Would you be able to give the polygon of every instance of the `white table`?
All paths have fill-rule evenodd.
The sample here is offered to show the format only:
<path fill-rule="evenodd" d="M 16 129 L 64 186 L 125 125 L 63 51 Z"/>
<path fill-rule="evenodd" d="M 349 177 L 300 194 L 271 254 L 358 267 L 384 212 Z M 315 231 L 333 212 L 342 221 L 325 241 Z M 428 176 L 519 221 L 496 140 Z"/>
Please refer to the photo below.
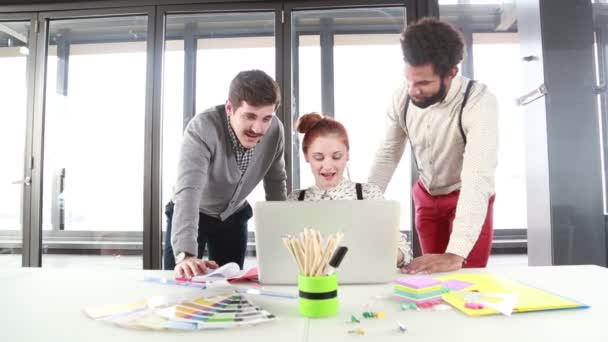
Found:
<path fill-rule="evenodd" d="M 250 296 L 250 300 L 280 317 L 277 321 L 255 326 L 224 330 L 185 332 L 163 331 L 138 331 L 125 329 L 87 318 L 82 311 L 86 307 L 98 304 L 125 303 L 150 296 L 191 292 L 197 289 L 142 282 L 144 275 L 171 277 L 172 272 L 152 271 L 126 271 L 22 268 L 0 270 L 0 341 L 102 341 L 107 342 L 166 341 L 261 341 L 332 341 L 507 341 L 608 341 L 608 269 L 595 266 L 562 266 L 558 267 L 498 267 L 480 270 L 467 270 L 462 272 L 491 272 L 546 289 L 591 305 L 590 309 L 517 314 L 510 316 L 469 317 L 457 311 L 401 311 L 397 302 L 389 298 L 392 288 L 390 284 L 381 285 L 339 286 L 340 312 L 336 317 L 324 319 L 306 319 L 297 314 L 297 300 Z M 346 333 L 353 325 L 345 323 L 350 319 L 350 313 L 356 314 L 362 321 L 367 333 L 361 336 Z M 373 302 L 373 311 L 385 311 L 386 319 L 362 320 L 363 305 Z M 409 330 L 404 334 L 397 332 L 396 318 L 405 324 Z M 295 288 L 274 286 L 273 290 L 289 290 L 295 293 Z"/>

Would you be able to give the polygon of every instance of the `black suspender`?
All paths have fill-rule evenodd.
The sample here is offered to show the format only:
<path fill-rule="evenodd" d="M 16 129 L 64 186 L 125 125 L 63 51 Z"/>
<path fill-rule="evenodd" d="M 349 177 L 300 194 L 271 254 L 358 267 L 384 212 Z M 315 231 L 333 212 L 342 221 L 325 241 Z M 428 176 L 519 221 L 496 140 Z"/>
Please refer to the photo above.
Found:
<path fill-rule="evenodd" d="M 362 184 L 360 183 L 356 183 L 356 186 L 357 200 L 361 200 L 363 199 L 362 188 Z"/>
<path fill-rule="evenodd" d="M 469 80 L 466 87 L 462 104 L 461 105 L 459 113 L 459 129 L 465 146 L 466 146 L 467 140 L 466 135 L 463 128 L 462 121 L 462 117 L 464 108 L 468 101 L 470 93 L 472 87 L 476 81 L 474 80 Z M 407 128 L 407 112 L 409 107 L 410 99 L 409 93 L 407 94 L 404 107 L 404 112 L 403 114 L 405 131 L 409 141 L 410 146 L 412 150 L 412 154 L 417 167 L 419 169 L 416 156 L 415 157 L 414 149 L 409 132 Z"/>
<path fill-rule="evenodd" d="M 360 183 L 356 183 L 355 186 L 356 188 L 357 200 L 363 200 L 362 184 Z M 303 191 L 302 189 L 298 195 L 298 201 L 303 201 L 305 197 L 306 190 L 304 189 Z"/>
<path fill-rule="evenodd" d="M 298 201 L 303 201 L 305 197 L 306 190 L 301 190 L 298 196 Z"/>
<path fill-rule="evenodd" d="M 459 116 L 459 128 L 465 145 L 466 147 L 467 139 L 463 128 L 462 121 L 462 116 L 464 108 L 465 107 L 469 97 L 471 88 L 475 82 L 474 80 L 470 80 L 467 85 L 465 92 L 463 101 L 460 109 Z"/>

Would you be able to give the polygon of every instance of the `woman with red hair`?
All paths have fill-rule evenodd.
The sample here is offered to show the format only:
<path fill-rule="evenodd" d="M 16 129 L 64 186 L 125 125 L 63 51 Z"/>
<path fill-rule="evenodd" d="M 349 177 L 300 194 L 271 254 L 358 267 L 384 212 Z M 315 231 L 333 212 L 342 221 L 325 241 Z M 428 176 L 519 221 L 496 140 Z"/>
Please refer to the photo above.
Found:
<path fill-rule="evenodd" d="M 378 186 L 368 183 L 355 183 L 343 176 L 349 159 L 349 143 L 347 131 L 341 123 L 330 117 L 324 116 L 318 113 L 309 113 L 299 118 L 296 127 L 298 132 L 304 134 L 302 147 L 305 159 L 310 165 L 316 184 L 306 189 L 295 190 L 288 196 L 288 200 L 310 201 L 331 200 L 380 200 L 384 199 L 382 192 Z M 411 251 L 405 235 L 402 234 L 399 249 L 397 264 L 400 268 L 411 260 Z"/>

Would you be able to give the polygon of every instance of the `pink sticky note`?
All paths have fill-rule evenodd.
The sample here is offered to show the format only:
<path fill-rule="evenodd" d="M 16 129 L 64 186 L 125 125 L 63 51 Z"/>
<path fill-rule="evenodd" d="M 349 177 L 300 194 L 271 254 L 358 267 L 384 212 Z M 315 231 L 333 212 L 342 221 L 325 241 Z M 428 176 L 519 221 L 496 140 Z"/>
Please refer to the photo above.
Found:
<path fill-rule="evenodd" d="M 418 289 L 437 285 L 441 283 L 441 282 L 431 277 L 425 276 L 409 276 L 411 277 L 398 278 L 395 282 L 402 285 L 412 288 Z"/>
<path fill-rule="evenodd" d="M 470 302 L 466 302 L 464 305 L 465 308 L 473 309 L 475 310 L 479 310 L 484 308 L 482 304 Z"/>
<path fill-rule="evenodd" d="M 442 285 L 443 287 L 455 291 L 461 290 L 470 286 L 474 284 L 473 283 L 454 279 L 443 282 Z"/>

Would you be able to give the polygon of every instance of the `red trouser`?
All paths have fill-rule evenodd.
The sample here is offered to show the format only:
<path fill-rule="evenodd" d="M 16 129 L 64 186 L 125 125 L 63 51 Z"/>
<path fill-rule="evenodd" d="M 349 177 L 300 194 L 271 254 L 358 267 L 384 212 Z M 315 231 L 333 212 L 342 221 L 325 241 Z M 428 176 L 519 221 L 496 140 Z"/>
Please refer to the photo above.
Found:
<path fill-rule="evenodd" d="M 452 230 L 452 226 L 455 216 L 457 204 L 459 196 L 459 191 L 455 191 L 445 195 L 432 196 L 425 189 L 419 179 L 413 187 L 412 191 L 415 208 L 415 225 L 419 238 L 423 254 L 432 253 L 444 253 L 447 247 Z M 493 236 L 493 206 L 495 195 L 492 195 L 489 200 L 487 213 L 485 221 L 478 239 L 468 256 L 463 267 L 486 267 L 491 249 Z"/>

